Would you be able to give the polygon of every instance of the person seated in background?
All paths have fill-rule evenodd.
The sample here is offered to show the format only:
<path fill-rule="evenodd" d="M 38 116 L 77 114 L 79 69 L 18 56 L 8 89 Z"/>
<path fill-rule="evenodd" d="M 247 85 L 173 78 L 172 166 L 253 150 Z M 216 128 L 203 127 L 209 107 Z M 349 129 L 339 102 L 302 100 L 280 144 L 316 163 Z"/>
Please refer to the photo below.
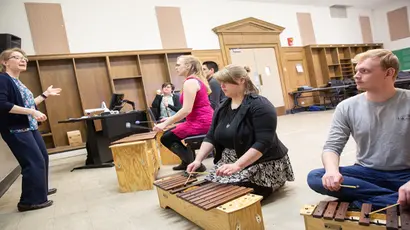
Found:
<path fill-rule="evenodd" d="M 173 168 L 175 170 L 186 170 L 186 168 L 190 163 L 194 161 L 195 153 L 188 149 L 181 141 L 183 139 L 190 136 L 202 135 L 207 133 L 212 123 L 213 110 L 209 101 L 208 96 L 211 92 L 209 85 L 203 72 L 200 61 L 194 56 L 186 55 L 188 56 L 181 56 L 177 59 L 176 70 L 177 74 L 186 78 L 183 84 L 183 89 L 180 99 L 182 103 L 182 108 L 175 114 L 167 119 L 162 123 L 156 124 L 153 131 L 159 131 L 163 130 L 168 126 L 185 118 L 187 119 L 176 126 L 176 127 L 166 131 L 161 138 L 161 143 L 178 156 L 181 160 L 181 164 Z M 204 165 L 199 165 L 197 169 L 200 171 L 205 171 L 206 169 Z"/>
<path fill-rule="evenodd" d="M 276 133 L 277 121 L 276 109 L 268 99 L 260 95 L 258 90 L 248 75 L 249 69 L 235 65 L 229 65 L 213 75 L 221 84 L 222 89 L 227 97 L 215 112 L 211 128 L 204 139 L 194 162 L 187 167 L 187 173 L 195 171 L 210 152 L 215 148 L 214 168 L 210 170 L 205 179 L 213 182 L 233 184 L 253 188 L 255 193 L 265 198 L 284 185 L 286 181 L 294 181 L 294 175 L 290 160 L 287 154 L 288 150 L 284 144 L 280 141 Z"/>
<path fill-rule="evenodd" d="M 180 98 L 178 94 L 174 94 L 175 86 L 171 83 L 167 82 L 163 84 L 161 88 L 162 90 L 157 94 L 152 103 L 152 108 L 156 110 L 157 114 L 159 114 L 159 118 L 160 122 L 164 121 L 168 118 L 172 116 L 179 111 L 182 107 L 181 103 L 180 102 Z"/>
<path fill-rule="evenodd" d="M 38 129 L 38 122 L 42 122 L 47 120 L 47 116 L 38 110 L 37 106 L 49 97 L 59 95 L 62 89 L 51 86 L 39 96 L 34 97 L 32 93 L 19 79 L 21 73 L 27 69 L 27 64 L 28 60 L 24 51 L 18 48 L 14 48 L 3 51 L 0 55 L 0 132 L 3 139 L 6 143 L 17 160 L 21 168 L 22 180 L 22 191 L 19 202 L 17 206 L 20 212 L 34 210 L 49 207 L 53 204 L 53 201 L 48 199 L 48 196 L 57 192 L 56 188 L 49 189 L 49 155 L 44 141 Z"/>
<path fill-rule="evenodd" d="M 382 208 L 399 202 L 402 205 L 410 205 L 410 90 L 395 89 L 395 82 L 399 67 L 399 60 L 392 52 L 384 49 L 374 49 L 357 55 L 354 59 L 357 64 L 355 78 L 357 89 L 365 92 L 342 101 L 336 108 L 328 137 L 323 149 L 322 156 L 323 168 L 312 170 L 307 177 L 307 182 L 310 188 L 318 193 L 338 198 L 340 201 L 351 202 L 350 209 L 359 210 L 363 203 L 370 203 L 374 209 Z M 339 166 L 340 156 L 351 134 L 357 144 L 356 163 L 350 166 Z M 355 189 L 342 187 L 341 185 L 359 186 Z"/>
<path fill-rule="evenodd" d="M 221 89 L 220 83 L 212 76 L 217 72 L 218 72 L 218 66 L 215 62 L 211 61 L 205 61 L 207 62 L 203 62 L 202 67 L 211 88 L 212 92 L 209 96 L 210 104 L 211 102 L 211 107 L 215 110 L 217 109 L 220 104 L 226 97 L 224 93 Z"/>

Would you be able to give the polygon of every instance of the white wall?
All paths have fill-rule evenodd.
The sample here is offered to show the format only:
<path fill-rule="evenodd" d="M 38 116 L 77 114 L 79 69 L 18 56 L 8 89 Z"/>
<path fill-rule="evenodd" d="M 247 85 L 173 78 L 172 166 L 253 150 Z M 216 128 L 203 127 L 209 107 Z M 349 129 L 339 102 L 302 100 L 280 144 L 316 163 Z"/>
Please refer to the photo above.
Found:
<path fill-rule="evenodd" d="M 394 41 L 391 41 L 390 36 L 388 23 L 387 16 L 387 12 L 406 6 L 408 11 L 409 21 L 410 19 L 410 1 L 403 1 L 399 2 L 394 2 L 374 10 L 372 14 L 373 24 L 378 26 L 374 30 L 373 34 L 376 42 L 383 42 L 384 48 L 394 50 L 410 47 L 410 38 L 406 38 Z"/>
<path fill-rule="evenodd" d="M 22 38 L 23 49 L 30 54 L 34 54 L 34 50 L 24 5 L 24 2 L 38 2 L 61 3 L 71 53 L 128 50 L 161 49 L 162 47 L 155 12 L 155 6 L 180 6 L 188 47 L 195 49 L 219 49 L 219 43 L 217 37 L 212 30 L 216 26 L 249 17 L 255 17 L 282 26 L 286 28 L 281 35 L 282 46 L 287 46 L 287 37 L 293 37 L 295 46 L 302 45 L 296 16 L 296 12 L 311 12 L 317 44 L 354 43 L 363 43 L 359 21 L 359 15 L 371 16 L 372 12 L 367 10 L 348 8 L 348 19 L 331 19 L 328 7 L 322 7 L 290 5 L 284 5 L 268 3 L 239 2 L 223 0 L 118 0 L 37 0 L 33 1 L 15 0 L 2 0 L 2 5 L 0 9 L 0 32 L 12 33 Z"/>

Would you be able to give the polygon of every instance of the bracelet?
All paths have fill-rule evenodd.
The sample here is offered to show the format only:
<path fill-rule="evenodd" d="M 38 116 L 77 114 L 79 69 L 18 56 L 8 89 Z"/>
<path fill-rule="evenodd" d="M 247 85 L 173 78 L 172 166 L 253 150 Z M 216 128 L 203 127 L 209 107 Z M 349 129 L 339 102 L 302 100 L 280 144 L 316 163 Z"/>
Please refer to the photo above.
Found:
<path fill-rule="evenodd" d="M 44 98 L 45 99 L 47 99 L 47 95 L 46 97 L 43 92 L 40 96 Z"/>

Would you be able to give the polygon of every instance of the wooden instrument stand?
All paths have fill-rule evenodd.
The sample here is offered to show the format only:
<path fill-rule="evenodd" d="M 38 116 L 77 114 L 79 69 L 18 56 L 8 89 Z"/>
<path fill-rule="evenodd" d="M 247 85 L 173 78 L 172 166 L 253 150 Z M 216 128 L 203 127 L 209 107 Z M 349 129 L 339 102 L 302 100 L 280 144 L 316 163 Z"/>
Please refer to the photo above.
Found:
<path fill-rule="evenodd" d="M 158 150 L 156 146 L 155 139 L 156 132 L 148 132 L 150 133 L 135 134 L 112 143 L 111 148 L 115 165 L 119 186 L 121 192 L 130 192 L 144 190 L 152 190 L 155 179 L 159 168 Z"/>
<path fill-rule="evenodd" d="M 157 189 L 160 206 L 165 209 L 167 207 L 172 209 L 204 229 L 215 230 L 219 229 L 224 230 L 245 230 L 249 229 L 256 230 L 264 230 L 264 225 L 260 201 L 262 200 L 262 196 L 250 194 L 253 189 L 243 187 L 204 181 L 199 181 L 195 178 L 191 178 L 186 184 L 188 177 L 181 175 L 167 177 L 153 182 Z"/>
<path fill-rule="evenodd" d="M 410 230 L 410 211 L 400 208 L 400 214 L 398 216 L 397 207 L 394 207 L 387 209 L 387 214 L 379 213 L 372 214 L 369 216 L 365 215 L 371 211 L 371 204 L 363 204 L 360 211 L 348 211 L 349 203 L 333 201 L 322 201 L 317 205 L 306 205 L 300 210 L 300 214 L 304 217 L 305 229 L 308 230 L 377 230 Z"/>

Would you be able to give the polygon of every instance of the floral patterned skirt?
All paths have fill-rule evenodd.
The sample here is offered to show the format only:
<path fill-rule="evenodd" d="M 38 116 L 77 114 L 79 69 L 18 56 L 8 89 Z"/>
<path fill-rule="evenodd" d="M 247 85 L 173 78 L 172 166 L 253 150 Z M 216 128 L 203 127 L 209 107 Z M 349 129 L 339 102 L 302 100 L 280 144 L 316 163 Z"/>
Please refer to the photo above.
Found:
<path fill-rule="evenodd" d="M 224 164 L 230 164 L 236 162 L 238 159 L 235 150 L 229 149 L 225 149 L 222 154 L 221 158 L 209 172 L 205 179 L 213 182 L 222 183 L 228 183 L 249 182 L 261 186 L 266 187 L 270 187 L 274 189 L 280 188 L 284 185 L 286 181 L 294 181 L 294 175 L 292 167 L 288 155 L 286 155 L 281 159 L 264 162 L 251 166 L 236 173 L 229 176 L 216 176 L 216 170 Z"/>

